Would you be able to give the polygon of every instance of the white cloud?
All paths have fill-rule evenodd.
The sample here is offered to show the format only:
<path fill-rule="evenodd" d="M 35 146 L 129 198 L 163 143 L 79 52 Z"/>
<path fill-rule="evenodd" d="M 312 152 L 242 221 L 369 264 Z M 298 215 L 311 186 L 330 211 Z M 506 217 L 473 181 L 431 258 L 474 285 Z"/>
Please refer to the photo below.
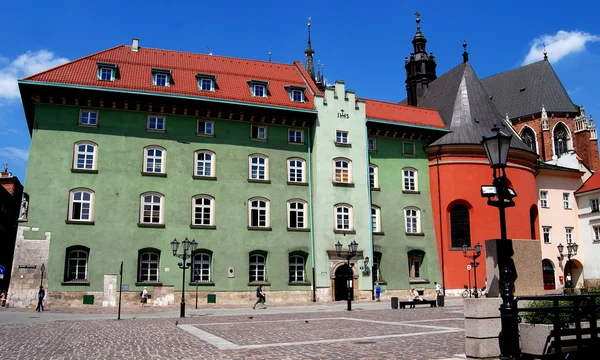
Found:
<path fill-rule="evenodd" d="M 11 163 L 12 162 L 27 162 L 29 154 L 29 151 L 26 149 L 17 148 L 13 147 L 0 147 L 0 159 L 2 163 L 7 162 Z"/>
<path fill-rule="evenodd" d="M 560 30 L 554 35 L 543 35 L 533 40 L 529 52 L 521 64 L 524 65 L 543 59 L 544 44 L 549 58 L 553 63 L 559 62 L 565 56 L 583 51 L 585 48 L 586 43 L 600 41 L 600 36 L 595 35 L 580 31 L 568 31 Z"/>
<path fill-rule="evenodd" d="M 20 55 L 3 68 L 0 68 L 0 99 L 4 98 L 10 100 L 18 99 L 20 95 L 18 90 L 17 79 L 32 75 L 48 69 L 65 63 L 69 61 L 68 59 L 56 56 L 54 53 L 46 50 L 39 50 L 34 52 L 30 51 Z M 0 63 L 7 62 L 7 58 L 0 57 Z"/>

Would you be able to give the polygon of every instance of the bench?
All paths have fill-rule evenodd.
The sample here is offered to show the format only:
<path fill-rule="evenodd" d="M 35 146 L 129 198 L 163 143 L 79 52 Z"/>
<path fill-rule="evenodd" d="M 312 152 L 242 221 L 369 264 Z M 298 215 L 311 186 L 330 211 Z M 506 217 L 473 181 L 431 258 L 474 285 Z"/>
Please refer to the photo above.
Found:
<path fill-rule="evenodd" d="M 406 305 L 409 305 L 409 308 L 415 308 L 415 305 L 425 305 L 427 304 L 431 306 L 429 307 L 436 307 L 437 305 L 436 300 L 418 300 L 414 301 L 399 301 L 399 308 L 406 308 Z"/>

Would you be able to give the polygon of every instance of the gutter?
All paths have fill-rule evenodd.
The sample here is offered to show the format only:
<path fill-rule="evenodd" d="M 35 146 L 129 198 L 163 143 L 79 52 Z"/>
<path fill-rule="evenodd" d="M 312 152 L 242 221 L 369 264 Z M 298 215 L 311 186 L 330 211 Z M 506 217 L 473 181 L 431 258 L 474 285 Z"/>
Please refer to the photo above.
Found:
<path fill-rule="evenodd" d="M 365 121 L 365 144 L 368 146 L 365 146 L 366 159 L 367 179 L 368 201 L 368 212 L 369 216 L 368 220 L 369 227 L 370 253 L 371 263 L 374 264 L 374 242 L 372 222 L 372 194 L 370 186 L 370 160 L 369 162 L 368 132 L 367 127 Z M 371 264 L 370 279 L 370 283 L 372 296 L 372 300 L 375 300 L 374 286 L 374 275 L 373 270 L 374 266 Z M 364 257 L 363 259 L 363 266 L 364 264 Z"/>
<path fill-rule="evenodd" d="M 315 257 L 314 236 L 313 213 L 312 190 L 312 183 L 311 160 L 311 129 L 310 126 L 307 130 L 307 174 L 308 180 L 309 206 L 309 225 L 310 229 L 309 233 L 310 239 L 311 262 L 312 272 L 312 301 L 316 303 L 316 290 Z"/>

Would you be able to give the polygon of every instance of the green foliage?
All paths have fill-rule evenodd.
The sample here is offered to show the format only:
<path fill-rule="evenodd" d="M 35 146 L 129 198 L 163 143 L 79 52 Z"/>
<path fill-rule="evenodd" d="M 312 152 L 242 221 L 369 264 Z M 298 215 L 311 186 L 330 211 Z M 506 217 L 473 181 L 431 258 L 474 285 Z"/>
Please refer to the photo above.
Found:
<path fill-rule="evenodd" d="M 546 311 L 527 312 L 523 311 L 519 315 L 522 321 L 526 323 L 537 324 L 554 324 L 555 315 L 552 311 L 552 307 L 554 306 L 554 301 L 548 300 L 534 300 L 526 307 L 531 308 L 547 308 Z M 566 309 L 562 309 L 559 315 L 559 321 L 561 328 L 568 328 L 570 324 L 575 323 L 575 318 L 573 310 Z M 581 321 L 588 321 L 590 313 L 587 309 L 588 303 L 582 298 L 579 305 Z M 574 302 L 572 301 L 562 300 L 557 302 L 559 307 L 574 307 Z M 596 312 L 597 319 L 600 319 L 600 297 L 596 297 L 595 301 L 595 305 L 597 305 Z M 598 290 L 587 293 L 594 294 L 600 293 Z"/>

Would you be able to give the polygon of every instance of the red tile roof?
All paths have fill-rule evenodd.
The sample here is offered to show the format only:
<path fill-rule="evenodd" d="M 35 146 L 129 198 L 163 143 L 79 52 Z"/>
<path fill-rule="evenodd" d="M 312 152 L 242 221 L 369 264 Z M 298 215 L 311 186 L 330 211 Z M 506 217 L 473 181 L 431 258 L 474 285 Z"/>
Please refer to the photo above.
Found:
<path fill-rule="evenodd" d="M 600 190 L 600 175 L 597 173 L 595 173 L 574 193 L 579 194 L 594 190 Z"/>
<path fill-rule="evenodd" d="M 243 59 L 140 47 L 138 52 L 132 51 L 130 46 L 121 45 L 73 61 L 24 79 L 30 81 L 49 82 L 94 87 L 201 97 L 298 109 L 315 110 L 313 96 L 309 90 L 305 91 L 305 102 L 292 102 L 285 86 L 292 85 L 310 88 L 315 92 L 320 92 L 309 78 L 301 63 L 285 64 Z M 114 81 L 97 81 L 97 62 L 116 64 L 119 70 L 119 77 Z M 168 87 L 152 86 L 152 68 L 172 70 L 172 84 Z M 198 90 L 197 73 L 217 75 L 215 92 Z M 259 80 L 268 82 L 268 98 L 252 97 L 247 80 Z"/>
<path fill-rule="evenodd" d="M 366 117 L 369 119 L 382 120 L 401 123 L 445 129 L 445 125 L 438 112 L 434 110 L 395 103 L 386 102 L 368 99 L 363 99 L 366 103 Z"/>

